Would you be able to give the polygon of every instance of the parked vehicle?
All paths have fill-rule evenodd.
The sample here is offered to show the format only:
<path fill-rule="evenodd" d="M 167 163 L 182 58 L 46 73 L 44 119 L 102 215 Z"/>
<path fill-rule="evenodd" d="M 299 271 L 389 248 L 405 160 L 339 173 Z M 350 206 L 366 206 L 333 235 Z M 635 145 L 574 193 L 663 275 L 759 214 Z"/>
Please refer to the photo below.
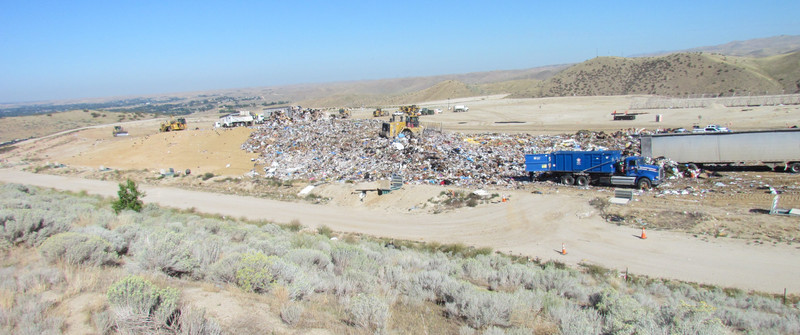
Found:
<path fill-rule="evenodd" d="M 643 156 L 655 158 L 664 157 L 679 163 L 696 166 L 709 165 L 765 165 L 771 168 L 782 166 L 787 171 L 800 174 L 800 129 L 781 129 L 776 130 L 700 133 L 643 135 L 640 140 L 641 152 Z"/>
<path fill-rule="evenodd" d="M 606 150 L 604 151 L 559 151 L 548 154 L 535 154 L 525 155 L 525 168 L 532 180 L 540 179 L 557 178 L 562 184 L 584 186 L 594 183 L 598 184 L 632 186 L 642 189 L 647 189 L 660 184 L 663 179 L 663 172 L 658 166 L 646 164 L 644 158 L 635 156 L 623 157 L 620 150 Z"/>
<path fill-rule="evenodd" d="M 731 130 L 727 128 L 711 124 L 713 125 L 709 125 L 704 128 L 694 127 L 692 131 L 694 133 L 710 133 L 727 132 L 731 132 Z"/>
<path fill-rule="evenodd" d="M 469 107 L 462 105 L 455 105 L 453 108 L 453 112 L 467 112 L 469 109 Z"/>
<path fill-rule="evenodd" d="M 215 123 L 215 127 L 226 127 L 224 128 L 243 126 L 251 126 L 255 123 L 255 119 L 250 111 L 240 111 L 238 112 L 229 114 L 223 117 L 221 117 L 219 121 Z"/>

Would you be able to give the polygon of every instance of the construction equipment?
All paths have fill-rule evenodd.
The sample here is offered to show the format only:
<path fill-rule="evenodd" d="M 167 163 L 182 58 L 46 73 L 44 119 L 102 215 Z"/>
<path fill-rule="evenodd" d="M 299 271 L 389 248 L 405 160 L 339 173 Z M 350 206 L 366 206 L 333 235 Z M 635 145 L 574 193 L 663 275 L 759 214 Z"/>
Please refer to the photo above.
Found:
<path fill-rule="evenodd" d="M 381 108 L 377 108 L 373 113 L 373 117 L 389 116 L 387 115 L 389 115 L 388 111 L 382 110 Z"/>
<path fill-rule="evenodd" d="M 114 128 L 112 132 L 114 137 L 122 136 L 126 136 L 130 135 L 128 133 L 123 127 L 119 126 L 114 126 Z"/>
<path fill-rule="evenodd" d="M 381 137 L 390 138 L 396 137 L 401 134 L 407 138 L 411 138 L 422 133 L 423 128 L 419 123 L 419 116 L 396 116 L 394 114 L 388 122 L 383 122 L 379 134 Z"/>
<path fill-rule="evenodd" d="M 162 132 L 177 131 L 184 130 L 188 127 L 187 126 L 185 118 L 179 118 L 176 120 L 172 118 L 171 117 L 169 121 L 168 122 L 162 123 L 160 127 L 160 131 Z"/>
<path fill-rule="evenodd" d="M 416 105 L 412 105 L 408 106 L 400 106 L 399 111 L 407 115 L 408 116 L 412 116 L 412 117 L 420 115 L 419 110 L 420 112 L 420 108 Z"/>
<path fill-rule="evenodd" d="M 525 155 L 525 170 L 530 173 L 531 179 L 537 178 L 536 173 L 543 173 L 537 177 L 554 177 L 559 179 L 563 184 L 585 186 L 593 182 L 611 185 L 620 185 L 635 186 L 640 189 L 648 189 L 652 186 L 657 186 L 663 179 L 663 171 L 659 166 L 645 164 L 644 158 L 634 156 L 622 157 L 621 151 L 613 150 L 603 151 L 559 151 L 548 154 L 537 154 Z"/>
<path fill-rule="evenodd" d="M 349 109 L 345 108 L 340 108 L 338 111 L 339 118 L 344 119 L 350 118 L 351 114 L 351 112 Z"/>

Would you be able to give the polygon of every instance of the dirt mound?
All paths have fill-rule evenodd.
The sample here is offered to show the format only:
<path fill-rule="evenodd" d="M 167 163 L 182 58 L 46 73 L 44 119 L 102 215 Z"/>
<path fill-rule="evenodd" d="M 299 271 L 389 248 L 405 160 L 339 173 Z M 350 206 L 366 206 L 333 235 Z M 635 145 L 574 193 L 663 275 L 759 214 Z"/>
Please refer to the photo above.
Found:
<path fill-rule="evenodd" d="M 222 129 L 188 130 L 175 132 L 157 133 L 135 136 L 133 130 L 131 136 L 123 137 L 112 137 L 108 129 L 93 129 L 81 131 L 63 138 L 52 139 L 39 144 L 45 156 L 67 165 L 95 168 L 103 167 L 123 170 L 140 169 L 155 171 L 172 168 L 176 171 L 183 171 L 190 169 L 193 174 L 201 174 L 209 172 L 218 175 L 240 176 L 250 171 L 253 167 L 252 159 L 255 155 L 237 149 L 247 140 L 252 130 L 247 128 Z M 65 141 L 71 142 L 70 146 L 56 145 Z"/>

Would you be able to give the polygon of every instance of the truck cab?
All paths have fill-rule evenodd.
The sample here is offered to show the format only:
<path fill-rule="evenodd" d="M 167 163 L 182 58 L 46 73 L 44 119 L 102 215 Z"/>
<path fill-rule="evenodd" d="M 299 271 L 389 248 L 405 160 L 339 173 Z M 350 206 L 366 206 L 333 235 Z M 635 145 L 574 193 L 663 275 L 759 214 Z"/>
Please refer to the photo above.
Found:
<path fill-rule="evenodd" d="M 638 187 L 639 188 L 648 188 L 659 185 L 663 178 L 662 171 L 658 166 L 646 164 L 644 157 L 634 156 L 625 157 L 621 164 L 622 169 L 618 174 L 628 178 L 630 184 Z"/>

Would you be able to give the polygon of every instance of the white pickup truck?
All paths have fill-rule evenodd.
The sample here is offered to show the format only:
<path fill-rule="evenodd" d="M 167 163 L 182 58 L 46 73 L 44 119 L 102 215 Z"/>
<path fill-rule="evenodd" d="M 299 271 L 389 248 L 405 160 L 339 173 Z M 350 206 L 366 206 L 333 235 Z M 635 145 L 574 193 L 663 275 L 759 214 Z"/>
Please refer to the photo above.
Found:
<path fill-rule="evenodd" d="M 713 125 L 709 125 L 704 128 L 697 127 L 693 128 L 692 133 L 710 133 L 727 132 L 731 132 L 731 130 L 727 128 L 711 124 Z"/>

